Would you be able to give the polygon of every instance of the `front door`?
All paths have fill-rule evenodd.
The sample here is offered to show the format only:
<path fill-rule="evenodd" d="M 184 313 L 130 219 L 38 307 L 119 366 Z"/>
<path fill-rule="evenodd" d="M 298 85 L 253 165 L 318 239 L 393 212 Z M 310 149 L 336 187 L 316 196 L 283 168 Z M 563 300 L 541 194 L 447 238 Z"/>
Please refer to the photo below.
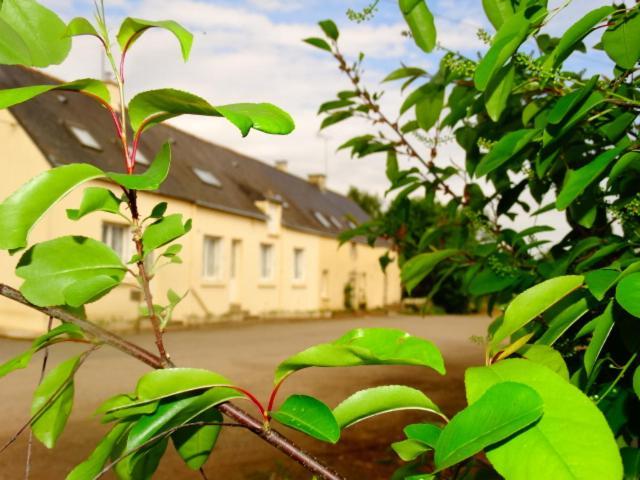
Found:
<path fill-rule="evenodd" d="M 233 240 L 231 245 L 230 266 L 230 280 L 229 287 L 230 303 L 233 305 L 241 305 L 241 294 L 240 290 L 241 280 L 241 270 L 242 242 L 239 240 Z"/>

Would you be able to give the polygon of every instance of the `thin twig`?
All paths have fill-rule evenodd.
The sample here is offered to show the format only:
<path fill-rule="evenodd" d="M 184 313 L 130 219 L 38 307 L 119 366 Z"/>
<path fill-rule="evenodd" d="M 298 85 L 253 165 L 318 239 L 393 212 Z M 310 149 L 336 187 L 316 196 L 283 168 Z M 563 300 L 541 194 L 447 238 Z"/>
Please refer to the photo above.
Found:
<path fill-rule="evenodd" d="M 33 445 L 33 431 L 30 429 L 29 434 L 27 448 L 27 452 L 25 470 L 25 480 L 29 480 L 30 476 L 31 466 L 32 451 Z M 45 373 L 48 361 L 49 353 L 49 345 L 45 346 L 39 379 L 38 386 L 42 383 Z M 47 333 L 51 332 L 53 320 L 53 317 L 49 316 L 48 321 L 47 329 Z"/>

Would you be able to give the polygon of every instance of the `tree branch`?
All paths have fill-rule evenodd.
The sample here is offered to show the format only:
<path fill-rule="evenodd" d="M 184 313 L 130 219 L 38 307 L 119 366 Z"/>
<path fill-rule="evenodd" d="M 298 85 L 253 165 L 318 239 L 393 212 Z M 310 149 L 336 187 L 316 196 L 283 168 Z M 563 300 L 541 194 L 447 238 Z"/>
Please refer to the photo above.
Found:
<path fill-rule="evenodd" d="M 157 356 L 141 347 L 126 340 L 88 321 L 79 318 L 60 308 L 54 308 L 38 307 L 32 304 L 18 291 L 4 284 L 0 284 L 0 295 L 5 297 L 64 322 L 73 324 L 107 344 L 155 369 L 160 369 L 164 368 L 162 360 Z M 271 445 L 282 452 L 319 478 L 327 480 L 344 480 L 344 478 L 273 429 L 265 429 L 263 423 L 250 415 L 242 409 L 230 403 L 225 403 L 217 407 L 220 412 L 239 423 Z"/>

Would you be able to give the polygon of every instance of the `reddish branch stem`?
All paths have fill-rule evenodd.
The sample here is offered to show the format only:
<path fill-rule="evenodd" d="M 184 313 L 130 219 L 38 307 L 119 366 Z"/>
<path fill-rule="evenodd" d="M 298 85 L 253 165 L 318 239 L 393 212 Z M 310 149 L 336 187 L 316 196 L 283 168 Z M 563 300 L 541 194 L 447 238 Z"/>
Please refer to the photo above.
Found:
<path fill-rule="evenodd" d="M 263 423 L 250 415 L 242 409 L 230 403 L 226 403 L 218 406 L 219 411 L 243 426 L 268 443 L 282 452 L 319 478 L 327 480 L 344 480 L 344 478 L 273 429 L 265 429 Z M 64 310 L 56 308 L 37 307 L 26 300 L 19 291 L 0 283 L 0 295 L 5 297 L 64 322 L 73 324 L 107 344 L 155 369 L 160 369 L 164 367 L 160 358 L 147 350 L 120 337 L 88 321 L 78 318 Z"/>

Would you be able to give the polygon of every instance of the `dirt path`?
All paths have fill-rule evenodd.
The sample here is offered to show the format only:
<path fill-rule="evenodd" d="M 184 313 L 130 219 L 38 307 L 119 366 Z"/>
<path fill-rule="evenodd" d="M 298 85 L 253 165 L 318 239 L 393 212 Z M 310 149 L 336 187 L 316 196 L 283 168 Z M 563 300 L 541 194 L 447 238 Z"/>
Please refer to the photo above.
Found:
<path fill-rule="evenodd" d="M 367 387 L 388 384 L 407 384 L 423 390 L 449 414 L 464 406 L 463 374 L 466 367 L 481 362 L 481 349 L 469 340 L 472 335 L 482 335 L 489 321 L 484 317 L 398 317 L 325 320 L 220 326 L 208 330 L 169 333 L 167 338 L 168 348 L 177 364 L 210 369 L 221 373 L 265 398 L 269 392 L 273 369 L 284 358 L 313 344 L 334 339 L 351 329 L 363 326 L 400 328 L 433 341 L 443 350 L 449 375 L 445 378 L 427 369 L 414 367 L 366 367 L 343 369 L 311 369 L 293 376 L 283 388 L 280 399 L 294 392 L 316 395 L 331 406 L 358 390 Z M 101 401 L 115 394 L 132 391 L 137 378 L 146 371 L 145 367 L 109 348 L 104 348 L 89 359 L 76 377 L 76 400 L 72 416 L 54 454 L 35 444 L 31 480 L 62 480 L 70 469 L 90 453 L 106 429 L 90 416 Z M 285 432 L 351 479 L 383 479 L 394 469 L 395 460 L 387 446 L 401 437 L 402 425 L 425 416 L 413 414 L 399 413 L 361 423 L 346 432 L 336 448 L 303 438 L 290 430 Z M 210 479 L 233 480 L 266 480 L 310 478 L 285 457 L 250 434 L 239 430 L 225 431 L 205 469 Z M 28 417 L 29 402 L 38 376 L 38 361 L 26 370 L 14 373 L 0 381 L 0 403 L 2 410 L 0 429 L 0 443 L 10 437 Z M 24 479 L 25 435 L 0 457 L 0 480 Z M 163 462 L 155 479 L 201 479 L 199 475 L 187 470 L 172 452 Z M 0 340 L 0 363 L 25 349 L 27 343 Z M 77 351 L 77 347 L 57 346 L 51 357 L 52 365 Z M 137 335 L 130 339 L 151 346 L 150 335 Z"/>

